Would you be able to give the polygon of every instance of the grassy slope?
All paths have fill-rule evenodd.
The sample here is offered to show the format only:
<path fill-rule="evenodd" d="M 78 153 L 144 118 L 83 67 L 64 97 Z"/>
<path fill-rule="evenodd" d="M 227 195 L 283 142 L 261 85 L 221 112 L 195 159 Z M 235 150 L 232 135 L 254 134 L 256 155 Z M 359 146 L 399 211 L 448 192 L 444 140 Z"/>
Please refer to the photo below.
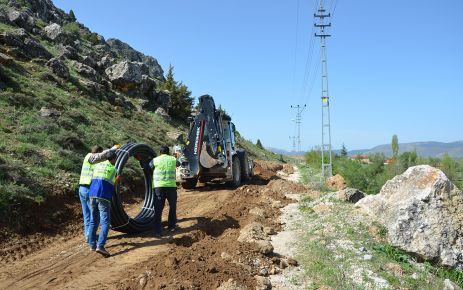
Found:
<path fill-rule="evenodd" d="M 115 101 L 108 98 L 95 96 L 81 85 L 83 78 L 67 62 L 72 78 L 67 82 L 57 79 L 58 83 L 43 76 L 52 73 L 48 67 L 41 62 L 16 60 L 12 65 L 0 66 L 0 78 L 8 86 L 0 91 L 0 215 L 13 221 L 32 204 L 43 203 L 51 195 L 72 195 L 78 189 L 78 180 L 82 159 L 94 144 L 109 147 L 117 143 L 136 142 L 145 143 L 157 149 L 162 144 L 172 145 L 175 141 L 167 137 L 166 133 L 170 131 L 186 132 L 187 126 L 167 122 L 153 113 L 124 108 L 121 101 Z M 277 160 L 279 156 L 262 149 L 243 139 L 238 138 L 241 146 L 248 150 L 253 158 Z M 55 109 L 61 112 L 61 116 L 54 118 L 42 118 L 39 111 L 43 107 Z M 56 45 L 41 39 L 36 39 L 56 56 L 58 52 Z M 0 32 L 12 31 L 17 28 L 0 22 Z M 82 37 L 83 44 L 89 51 L 92 45 Z M 137 101 L 124 96 L 124 98 L 136 104 Z"/>
<path fill-rule="evenodd" d="M 80 76 L 71 70 L 71 80 L 67 82 L 61 81 L 57 83 L 43 78 L 50 70 L 40 62 L 15 60 L 14 64 L 0 67 L 0 76 L 8 87 L 0 91 L 0 213 L 6 213 L 16 205 L 29 202 L 43 202 L 49 194 L 67 194 L 77 189 L 79 171 L 83 157 L 95 143 L 108 147 L 116 143 L 137 142 L 146 143 L 156 148 L 165 143 L 172 145 L 174 141 L 165 136 L 168 131 L 184 130 L 185 127 L 178 129 L 153 113 L 126 109 L 112 104 L 106 98 L 93 96 L 82 88 L 79 82 Z M 59 118 L 42 118 L 39 112 L 42 107 L 56 109 L 62 113 Z M 6 24 L 0 24 L 0 32 L 15 30 Z M 52 44 L 41 41 L 51 52 L 56 54 L 56 49 Z"/>

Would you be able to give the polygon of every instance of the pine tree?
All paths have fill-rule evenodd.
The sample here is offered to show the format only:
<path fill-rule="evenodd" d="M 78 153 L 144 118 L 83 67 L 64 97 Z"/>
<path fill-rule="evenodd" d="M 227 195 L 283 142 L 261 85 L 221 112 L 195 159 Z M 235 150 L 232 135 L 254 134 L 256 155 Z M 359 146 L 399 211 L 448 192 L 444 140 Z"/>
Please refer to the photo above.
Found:
<path fill-rule="evenodd" d="M 194 99 L 191 95 L 191 91 L 188 90 L 188 87 L 181 82 L 177 82 L 174 78 L 174 74 L 173 72 L 174 66 L 170 65 L 166 76 L 166 80 L 162 86 L 162 89 L 171 92 L 171 106 L 170 113 L 175 117 L 182 120 L 186 120 L 191 114 Z"/>
<path fill-rule="evenodd" d="M 256 146 L 261 149 L 265 149 L 264 148 L 260 140 L 261 139 L 257 139 Z"/>
<path fill-rule="evenodd" d="M 69 15 L 70 17 L 72 22 L 75 22 L 76 21 L 76 17 L 73 10 L 72 9 L 69 11 Z"/>
<path fill-rule="evenodd" d="M 340 154 L 341 154 L 341 157 L 346 157 L 348 156 L 348 152 L 346 148 L 344 143 L 343 142 L 342 146 Z"/>

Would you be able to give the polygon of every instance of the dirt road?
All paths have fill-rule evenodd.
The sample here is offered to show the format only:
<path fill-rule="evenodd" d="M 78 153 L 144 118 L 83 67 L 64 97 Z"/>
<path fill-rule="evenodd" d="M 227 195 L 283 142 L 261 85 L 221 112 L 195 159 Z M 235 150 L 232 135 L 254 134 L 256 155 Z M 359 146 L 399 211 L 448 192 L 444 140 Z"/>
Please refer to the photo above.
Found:
<path fill-rule="evenodd" d="M 271 253 L 263 254 L 255 244 L 237 242 L 240 232 L 244 226 L 252 222 L 256 222 L 274 231 L 281 229 L 278 220 L 279 208 L 289 202 L 281 191 L 304 191 L 301 186 L 277 178 L 274 168 L 260 168 L 251 184 L 244 185 L 234 191 L 222 186 L 203 186 L 193 191 L 179 190 L 178 213 L 180 230 L 173 235 L 157 238 L 151 233 L 128 235 L 111 231 L 106 247 L 113 255 L 106 259 L 96 253 L 89 250 L 80 233 L 52 239 L 38 251 L 15 261 L 5 262 L 0 269 L 0 289 L 100 289 L 104 288 L 117 289 L 135 289 L 139 288 L 156 289 L 214 289 L 227 281 L 253 289 L 260 282 L 253 277 L 259 274 L 265 266 L 268 270 L 281 258 Z"/>

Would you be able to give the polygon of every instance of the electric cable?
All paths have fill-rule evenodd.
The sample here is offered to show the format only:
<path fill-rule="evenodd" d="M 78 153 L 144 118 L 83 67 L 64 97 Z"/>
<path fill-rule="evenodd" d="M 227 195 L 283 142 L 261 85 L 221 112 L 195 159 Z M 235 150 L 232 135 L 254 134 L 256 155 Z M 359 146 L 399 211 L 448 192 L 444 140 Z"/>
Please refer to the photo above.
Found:
<path fill-rule="evenodd" d="M 145 191 L 144 196 L 144 202 L 138 214 L 134 217 L 129 216 L 124 209 L 122 202 L 120 181 L 116 186 L 111 205 L 111 228 L 114 230 L 125 233 L 137 233 L 149 230 L 154 228 L 154 207 L 155 195 L 154 190 L 152 187 L 152 171 L 148 164 L 156 155 L 153 149 L 149 146 L 145 144 L 129 143 L 124 145 L 116 151 L 117 159 L 116 164 L 115 164 L 117 176 L 121 176 L 125 165 L 131 156 L 132 157 L 139 161 L 144 174 Z"/>

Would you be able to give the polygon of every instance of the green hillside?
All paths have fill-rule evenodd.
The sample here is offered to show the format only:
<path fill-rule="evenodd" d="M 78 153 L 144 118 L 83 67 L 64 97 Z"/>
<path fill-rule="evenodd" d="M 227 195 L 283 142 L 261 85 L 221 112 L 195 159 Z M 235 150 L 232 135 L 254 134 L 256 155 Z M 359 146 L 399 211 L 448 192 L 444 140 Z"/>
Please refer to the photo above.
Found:
<path fill-rule="evenodd" d="M 13 228 L 26 232 L 34 229 L 39 220 L 26 212 L 47 211 L 47 202 L 52 197 L 65 197 L 77 202 L 73 197 L 78 188 L 78 179 L 83 158 L 93 145 L 109 146 L 131 142 L 147 143 L 156 149 L 163 144 L 173 145 L 178 134 L 189 130 L 184 114 L 178 115 L 178 96 L 171 91 L 163 90 L 165 79 L 163 70 L 155 58 L 142 54 L 116 38 L 107 40 L 91 31 L 68 14 L 57 8 L 49 0 L 13 1 L 0 0 L 0 226 Z M 255 157 L 267 159 L 277 159 L 275 155 L 260 149 L 250 142 L 239 138 L 241 144 Z M 56 203 L 65 205 L 67 201 L 63 200 Z M 183 84 L 182 91 L 188 92 Z"/>

